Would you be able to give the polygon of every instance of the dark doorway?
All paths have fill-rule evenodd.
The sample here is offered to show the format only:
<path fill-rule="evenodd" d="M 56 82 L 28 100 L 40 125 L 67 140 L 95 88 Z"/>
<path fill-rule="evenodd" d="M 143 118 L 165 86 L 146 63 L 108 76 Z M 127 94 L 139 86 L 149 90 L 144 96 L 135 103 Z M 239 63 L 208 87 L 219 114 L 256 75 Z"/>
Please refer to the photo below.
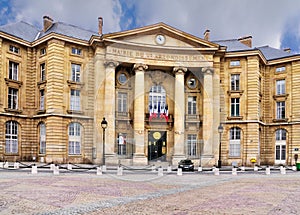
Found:
<path fill-rule="evenodd" d="M 167 132 L 165 131 L 149 131 L 148 136 L 148 160 L 156 160 L 165 161 L 166 159 L 167 147 L 166 136 Z"/>

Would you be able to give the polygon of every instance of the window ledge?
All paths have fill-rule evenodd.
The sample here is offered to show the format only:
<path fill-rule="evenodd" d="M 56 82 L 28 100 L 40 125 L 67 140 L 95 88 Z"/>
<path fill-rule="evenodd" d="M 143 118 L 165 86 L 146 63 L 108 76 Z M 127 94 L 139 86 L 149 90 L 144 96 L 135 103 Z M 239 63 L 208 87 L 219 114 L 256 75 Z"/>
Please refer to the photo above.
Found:
<path fill-rule="evenodd" d="M 18 113 L 18 114 L 22 113 L 22 110 L 18 109 L 16 109 L 4 108 L 5 111 L 9 112 Z"/>
<path fill-rule="evenodd" d="M 67 110 L 67 113 L 72 114 L 83 114 L 83 111 L 71 110 Z"/>
<path fill-rule="evenodd" d="M 273 122 L 288 122 L 288 118 L 284 118 L 282 119 L 273 119 Z"/>
<path fill-rule="evenodd" d="M 18 87 L 16 86 L 21 87 L 23 83 L 22 81 L 14 80 L 6 78 L 5 77 L 5 81 L 8 86 L 16 87 Z"/>
<path fill-rule="evenodd" d="M 46 110 L 39 110 L 38 109 L 37 114 L 42 114 L 46 113 Z"/>
<path fill-rule="evenodd" d="M 238 94 L 242 95 L 244 91 L 245 90 L 231 90 L 227 91 L 228 96 L 229 95 L 234 94 Z"/>
<path fill-rule="evenodd" d="M 37 85 L 42 85 L 47 83 L 47 80 L 45 80 L 37 82 Z"/>
<path fill-rule="evenodd" d="M 243 116 L 230 116 L 226 118 L 229 120 L 242 120 L 243 118 Z"/>
<path fill-rule="evenodd" d="M 282 94 L 278 95 L 275 95 L 273 96 L 274 100 L 281 99 L 279 98 L 284 98 L 286 100 L 289 95 L 290 94 Z"/>
<path fill-rule="evenodd" d="M 68 85 L 71 86 L 78 86 L 83 87 L 84 85 L 84 83 L 82 82 L 76 82 L 71 80 L 67 80 Z"/>

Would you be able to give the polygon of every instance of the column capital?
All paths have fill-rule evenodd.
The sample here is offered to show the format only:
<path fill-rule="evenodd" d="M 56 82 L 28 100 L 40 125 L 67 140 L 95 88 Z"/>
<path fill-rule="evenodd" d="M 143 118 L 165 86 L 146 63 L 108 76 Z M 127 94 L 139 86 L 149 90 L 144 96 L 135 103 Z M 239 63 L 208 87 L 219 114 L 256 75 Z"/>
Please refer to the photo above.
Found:
<path fill-rule="evenodd" d="M 204 67 L 203 69 L 202 67 L 202 73 L 205 75 L 209 74 L 207 75 L 213 75 L 214 71 L 215 70 L 211 67 Z"/>
<path fill-rule="evenodd" d="M 187 72 L 187 68 L 185 67 L 174 67 L 173 70 L 175 73 L 180 74 L 185 74 L 183 73 Z"/>
<path fill-rule="evenodd" d="M 107 69 L 107 67 L 114 68 L 118 66 L 119 64 L 119 62 L 115 61 L 111 61 L 113 60 L 109 61 L 110 60 L 104 62 L 104 65 Z"/>
<path fill-rule="evenodd" d="M 134 64 L 134 68 L 133 66 L 134 70 L 144 71 L 148 69 L 148 65 L 140 63 L 138 63 Z"/>

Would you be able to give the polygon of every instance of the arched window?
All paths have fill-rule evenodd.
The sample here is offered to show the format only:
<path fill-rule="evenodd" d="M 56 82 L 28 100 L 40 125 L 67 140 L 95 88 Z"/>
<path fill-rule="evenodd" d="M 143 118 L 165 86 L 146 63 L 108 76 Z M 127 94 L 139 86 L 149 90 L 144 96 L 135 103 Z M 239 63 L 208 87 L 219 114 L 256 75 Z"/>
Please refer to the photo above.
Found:
<path fill-rule="evenodd" d="M 45 154 L 46 152 L 46 127 L 45 123 L 41 123 L 39 126 L 40 142 L 40 148 L 39 153 L 41 154 Z"/>
<path fill-rule="evenodd" d="M 77 155 L 81 154 L 81 125 L 78 123 L 70 123 L 69 126 L 69 155 Z"/>
<path fill-rule="evenodd" d="M 277 129 L 275 133 L 276 137 L 274 138 L 276 139 L 275 144 L 275 163 L 278 164 L 284 164 L 286 160 L 286 130 L 284 129 Z"/>
<path fill-rule="evenodd" d="M 153 118 L 165 118 L 167 122 L 168 118 L 168 106 L 166 103 L 166 92 L 164 88 L 160 85 L 155 85 L 151 87 L 149 94 L 149 108 L 150 120 Z"/>
<path fill-rule="evenodd" d="M 234 127 L 230 129 L 230 134 L 229 151 L 229 156 L 234 157 L 238 157 L 240 156 L 241 144 L 241 129 L 237 127 Z"/>
<path fill-rule="evenodd" d="M 5 148 L 5 152 L 8 153 L 18 153 L 18 123 L 15 121 L 8 121 L 7 123 L 6 121 L 6 125 Z"/>

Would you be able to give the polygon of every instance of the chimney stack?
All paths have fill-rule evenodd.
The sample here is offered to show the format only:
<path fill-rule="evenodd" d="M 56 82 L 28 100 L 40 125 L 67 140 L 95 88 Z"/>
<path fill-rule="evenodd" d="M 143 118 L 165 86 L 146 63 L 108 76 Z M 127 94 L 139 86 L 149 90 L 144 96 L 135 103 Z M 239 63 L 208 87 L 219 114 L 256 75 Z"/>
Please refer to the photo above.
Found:
<path fill-rule="evenodd" d="M 204 33 L 204 40 L 205 40 L 209 41 L 210 39 L 210 30 L 207 29 Z"/>
<path fill-rule="evenodd" d="M 238 39 L 239 41 L 250 48 L 252 48 L 252 36 L 244 36 L 246 37 L 242 37 Z"/>
<path fill-rule="evenodd" d="M 98 34 L 101 35 L 103 34 L 103 18 L 102 17 L 98 17 Z"/>
<path fill-rule="evenodd" d="M 43 31 L 45 32 L 51 27 L 53 23 L 53 19 L 48 16 L 43 16 Z"/>
<path fill-rule="evenodd" d="M 291 49 L 289 48 L 284 48 L 283 50 L 288 53 L 292 52 L 291 51 Z"/>

